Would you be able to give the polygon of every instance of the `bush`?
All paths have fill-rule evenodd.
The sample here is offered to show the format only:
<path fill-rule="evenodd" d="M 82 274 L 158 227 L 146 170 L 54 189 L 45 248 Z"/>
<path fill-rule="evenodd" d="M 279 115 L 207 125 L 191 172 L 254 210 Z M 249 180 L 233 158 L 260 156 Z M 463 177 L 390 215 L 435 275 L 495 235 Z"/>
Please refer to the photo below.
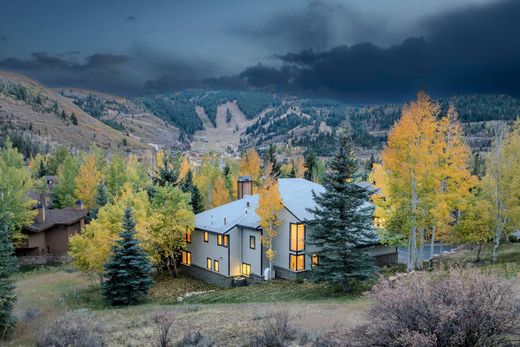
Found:
<path fill-rule="evenodd" d="M 37 344 L 38 347 L 66 347 L 70 346 L 81 347 L 101 347 L 106 346 L 104 339 L 104 332 L 103 328 L 99 323 L 95 323 L 95 320 L 91 319 L 87 315 L 71 314 L 64 317 L 56 321 L 40 333 Z"/>
<path fill-rule="evenodd" d="M 519 332 L 515 327 L 520 317 L 520 297 L 517 283 L 515 281 L 487 275 L 474 271 L 452 270 L 434 275 L 424 274 L 412 274 L 394 283 L 383 278 L 373 289 L 370 294 L 372 301 L 368 314 L 371 322 L 358 331 L 359 343 L 353 338 L 350 345 L 382 346 L 482 346 L 513 345 L 510 339 Z"/>
<path fill-rule="evenodd" d="M 211 347 L 214 345 L 213 340 L 211 337 L 203 334 L 199 331 L 191 330 L 185 334 L 181 340 L 176 343 L 175 347 Z"/>
<path fill-rule="evenodd" d="M 173 323 L 173 318 L 165 313 L 155 315 L 153 320 L 157 329 L 157 335 L 158 333 L 157 342 L 157 346 L 162 347 L 167 347 L 171 346 L 171 341 L 172 339 L 171 334 L 171 330 Z"/>
<path fill-rule="evenodd" d="M 273 313 L 264 328 L 262 334 L 253 338 L 250 343 L 250 347 L 281 347 L 286 346 L 297 338 L 297 333 L 295 329 L 290 326 L 289 319 L 289 314 L 285 311 L 281 311 Z"/>

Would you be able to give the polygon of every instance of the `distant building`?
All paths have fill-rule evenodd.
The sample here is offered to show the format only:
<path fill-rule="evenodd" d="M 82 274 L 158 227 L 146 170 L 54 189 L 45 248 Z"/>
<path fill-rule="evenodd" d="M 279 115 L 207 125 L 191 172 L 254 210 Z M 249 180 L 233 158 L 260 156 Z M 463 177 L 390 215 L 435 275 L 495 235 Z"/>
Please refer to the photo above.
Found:
<path fill-rule="evenodd" d="M 26 237 L 25 241 L 16 247 L 16 254 L 21 264 L 43 264 L 49 262 L 56 262 L 63 261 L 67 256 L 69 244 L 69 237 L 82 231 L 87 213 L 82 201 L 77 201 L 75 207 L 70 207 L 62 209 L 48 209 L 45 197 L 38 202 L 37 207 L 38 213 L 33 224 L 22 227 L 22 232 Z"/>

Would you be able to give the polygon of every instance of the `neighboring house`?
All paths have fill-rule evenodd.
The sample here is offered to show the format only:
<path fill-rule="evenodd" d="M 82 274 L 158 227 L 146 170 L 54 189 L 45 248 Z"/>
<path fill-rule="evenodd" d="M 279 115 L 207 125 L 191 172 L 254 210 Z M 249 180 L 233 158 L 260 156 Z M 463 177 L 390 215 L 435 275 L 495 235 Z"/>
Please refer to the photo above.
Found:
<path fill-rule="evenodd" d="M 187 249 L 182 255 L 183 271 L 193 276 L 218 285 L 226 287 L 237 284 L 237 279 L 247 278 L 248 283 L 262 281 L 269 264 L 265 254 L 265 248 L 261 242 L 263 232 L 259 225 L 260 220 L 255 211 L 258 206 L 258 194 L 252 195 L 243 194 L 240 192 L 251 192 L 252 183 L 249 177 L 240 177 L 238 182 L 239 190 L 238 200 L 231 202 L 196 215 L 195 230 L 189 235 L 185 235 Z M 306 223 L 315 217 L 308 209 L 313 209 L 316 205 L 313 198 L 313 192 L 320 194 L 325 190 L 323 186 L 300 178 L 278 179 L 279 190 L 284 206 L 280 218 L 283 222 L 277 229 L 278 233 L 272 242 L 276 255 L 273 264 L 276 278 L 293 279 L 305 276 L 319 260 L 316 254 L 317 249 L 309 243 L 309 235 L 313 228 Z M 397 257 L 396 247 L 386 247 L 375 244 L 369 249 L 379 263 L 391 263 L 396 261 Z"/>
<path fill-rule="evenodd" d="M 43 263 L 60 261 L 66 258 L 68 252 L 69 240 L 70 236 L 81 232 L 87 214 L 82 201 L 78 201 L 75 207 L 70 207 L 62 209 L 48 209 L 45 197 L 37 205 L 38 212 L 35 221 L 32 225 L 24 226 L 21 231 L 26 237 L 25 241 L 16 247 L 16 254 L 20 264 L 43 264 Z"/>

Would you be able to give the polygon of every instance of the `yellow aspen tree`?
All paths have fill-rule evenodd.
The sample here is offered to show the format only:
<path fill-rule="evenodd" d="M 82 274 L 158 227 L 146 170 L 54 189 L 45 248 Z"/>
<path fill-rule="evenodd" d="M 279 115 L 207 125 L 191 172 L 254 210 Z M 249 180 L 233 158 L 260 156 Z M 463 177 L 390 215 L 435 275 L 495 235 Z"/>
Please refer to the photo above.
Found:
<path fill-rule="evenodd" d="M 434 185 L 436 156 L 430 154 L 437 150 L 435 140 L 437 133 L 436 117 L 439 112 L 439 106 L 435 103 L 424 93 L 419 93 L 416 101 L 404 106 L 400 120 L 395 124 L 388 136 L 388 142 L 381 154 L 382 164 L 379 176 L 384 175 L 385 185 L 379 187 L 382 191 L 382 195 L 387 197 L 394 205 L 388 215 L 390 224 L 398 225 L 400 230 L 396 230 L 397 235 L 408 242 L 408 249 L 407 270 L 412 271 L 418 266 L 422 265 L 421 253 L 417 258 L 417 248 L 423 250 L 425 222 L 429 206 L 425 204 L 427 196 L 431 192 Z M 409 231 L 406 233 L 400 228 L 405 228 Z"/>
<path fill-rule="evenodd" d="M 229 202 L 230 200 L 229 191 L 226 186 L 224 178 L 222 176 L 218 176 L 215 180 L 214 182 L 211 196 L 212 196 L 211 204 L 211 208 L 217 207 L 225 204 Z"/>
<path fill-rule="evenodd" d="M 296 173 L 296 177 L 299 178 L 303 178 L 305 173 L 305 161 L 303 157 L 298 157 L 294 162 L 294 166 Z"/>
<path fill-rule="evenodd" d="M 179 181 L 182 181 L 188 172 L 190 169 L 191 171 L 191 165 L 189 160 L 185 157 L 182 158 L 184 159 L 182 159 L 179 171 Z"/>
<path fill-rule="evenodd" d="M 251 148 L 246 151 L 242 157 L 240 161 L 240 167 L 239 172 L 241 176 L 251 176 L 254 183 L 258 186 L 260 182 L 261 174 L 261 160 L 258 154 L 255 149 Z"/>
<path fill-rule="evenodd" d="M 86 208 L 91 208 L 94 204 L 95 194 L 97 186 L 101 178 L 101 174 L 97 167 L 96 157 L 93 155 L 89 155 L 86 160 L 84 164 L 80 167 L 78 175 L 75 180 L 76 185 L 76 189 L 75 194 L 77 199 L 83 200 Z"/>
<path fill-rule="evenodd" d="M 266 254 L 269 261 L 270 275 L 272 279 L 273 273 L 272 263 L 277 253 L 273 250 L 273 240 L 277 235 L 277 228 L 283 221 L 280 217 L 283 207 L 282 199 L 278 187 L 278 182 L 274 179 L 268 179 L 260 190 L 259 193 L 259 199 L 258 206 L 256 210 L 257 215 L 260 217 L 260 225 L 263 229 L 262 244 L 267 247 Z"/>

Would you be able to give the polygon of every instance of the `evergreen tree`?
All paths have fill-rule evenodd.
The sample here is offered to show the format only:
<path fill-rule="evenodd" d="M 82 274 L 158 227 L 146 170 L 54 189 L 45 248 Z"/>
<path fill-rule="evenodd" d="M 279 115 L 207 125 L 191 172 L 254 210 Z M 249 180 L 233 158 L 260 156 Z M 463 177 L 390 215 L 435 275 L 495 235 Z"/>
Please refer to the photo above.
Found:
<path fill-rule="evenodd" d="M 164 186 L 168 185 L 177 186 L 179 182 L 180 168 L 181 163 L 179 155 L 172 156 L 171 154 L 164 153 L 162 159 L 162 163 L 160 164 L 155 176 L 153 178 L 153 183 L 160 186 Z"/>
<path fill-rule="evenodd" d="M 264 166 L 267 167 L 270 163 L 271 165 L 271 176 L 274 177 L 279 177 L 281 172 L 281 164 L 277 161 L 276 154 L 276 146 L 273 144 L 269 145 L 269 146 L 264 159 Z"/>
<path fill-rule="evenodd" d="M 309 224 L 315 226 L 310 236 L 311 243 L 319 248 L 318 257 L 318 265 L 314 268 L 313 275 L 317 281 L 326 281 L 341 284 L 345 292 L 351 290 L 351 279 L 365 280 L 374 274 L 375 268 L 370 254 L 361 248 L 371 243 L 375 237 L 372 226 L 373 207 L 368 204 L 370 195 L 368 191 L 353 182 L 358 165 L 354 155 L 350 141 L 343 137 L 340 141 L 339 147 L 331 162 L 330 169 L 324 180 L 325 192 L 320 195 L 313 194 L 318 207 L 310 211 L 315 214 L 316 219 Z"/>
<path fill-rule="evenodd" d="M 47 172 L 43 159 L 42 159 L 39 164 L 38 172 L 37 174 L 37 178 L 41 178 L 45 176 Z"/>
<path fill-rule="evenodd" d="M 17 265 L 16 260 L 13 254 L 14 251 L 8 228 L 5 226 L 0 227 L 0 338 L 4 339 L 6 335 L 15 322 L 15 318 L 12 316 L 12 312 L 16 298 L 14 291 L 15 287 L 11 279 L 12 274 L 17 271 Z"/>
<path fill-rule="evenodd" d="M 184 179 L 181 185 L 181 189 L 183 192 L 187 192 L 191 193 L 191 205 L 194 213 L 196 214 L 202 212 L 204 209 L 202 196 L 198 188 L 193 183 L 193 175 L 191 170 L 189 170 Z"/>
<path fill-rule="evenodd" d="M 107 191 L 102 181 L 100 181 L 97 188 L 95 195 L 95 203 L 93 207 L 90 212 L 90 219 L 93 219 L 97 218 L 97 214 L 100 208 L 106 205 L 108 201 Z"/>
<path fill-rule="evenodd" d="M 289 171 L 289 176 L 287 177 L 292 178 L 296 178 L 296 169 L 294 165 L 293 165 L 290 172 Z"/>
<path fill-rule="evenodd" d="M 136 223 L 133 217 L 131 208 L 129 205 L 125 210 L 122 220 L 122 225 L 123 229 L 119 234 L 120 238 L 113 247 L 109 260 L 104 266 L 105 270 L 104 276 L 106 280 L 103 284 L 103 296 L 113 305 L 129 305 L 138 304 L 147 294 L 153 283 L 151 276 L 151 266 L 148 256 L 136 238 L 136 233 L 135 229 Z"/>
<path fill-rule="evenodd" d="M 304 166 L 306 170 L 304 174 L 304 178 L 307 180 L 311 181 L 315 181 L 316 177 L 317 159 L 318 161 L 316 154 L 311 150 L 307 150 L 305 154 L 304 155 Z"/>

